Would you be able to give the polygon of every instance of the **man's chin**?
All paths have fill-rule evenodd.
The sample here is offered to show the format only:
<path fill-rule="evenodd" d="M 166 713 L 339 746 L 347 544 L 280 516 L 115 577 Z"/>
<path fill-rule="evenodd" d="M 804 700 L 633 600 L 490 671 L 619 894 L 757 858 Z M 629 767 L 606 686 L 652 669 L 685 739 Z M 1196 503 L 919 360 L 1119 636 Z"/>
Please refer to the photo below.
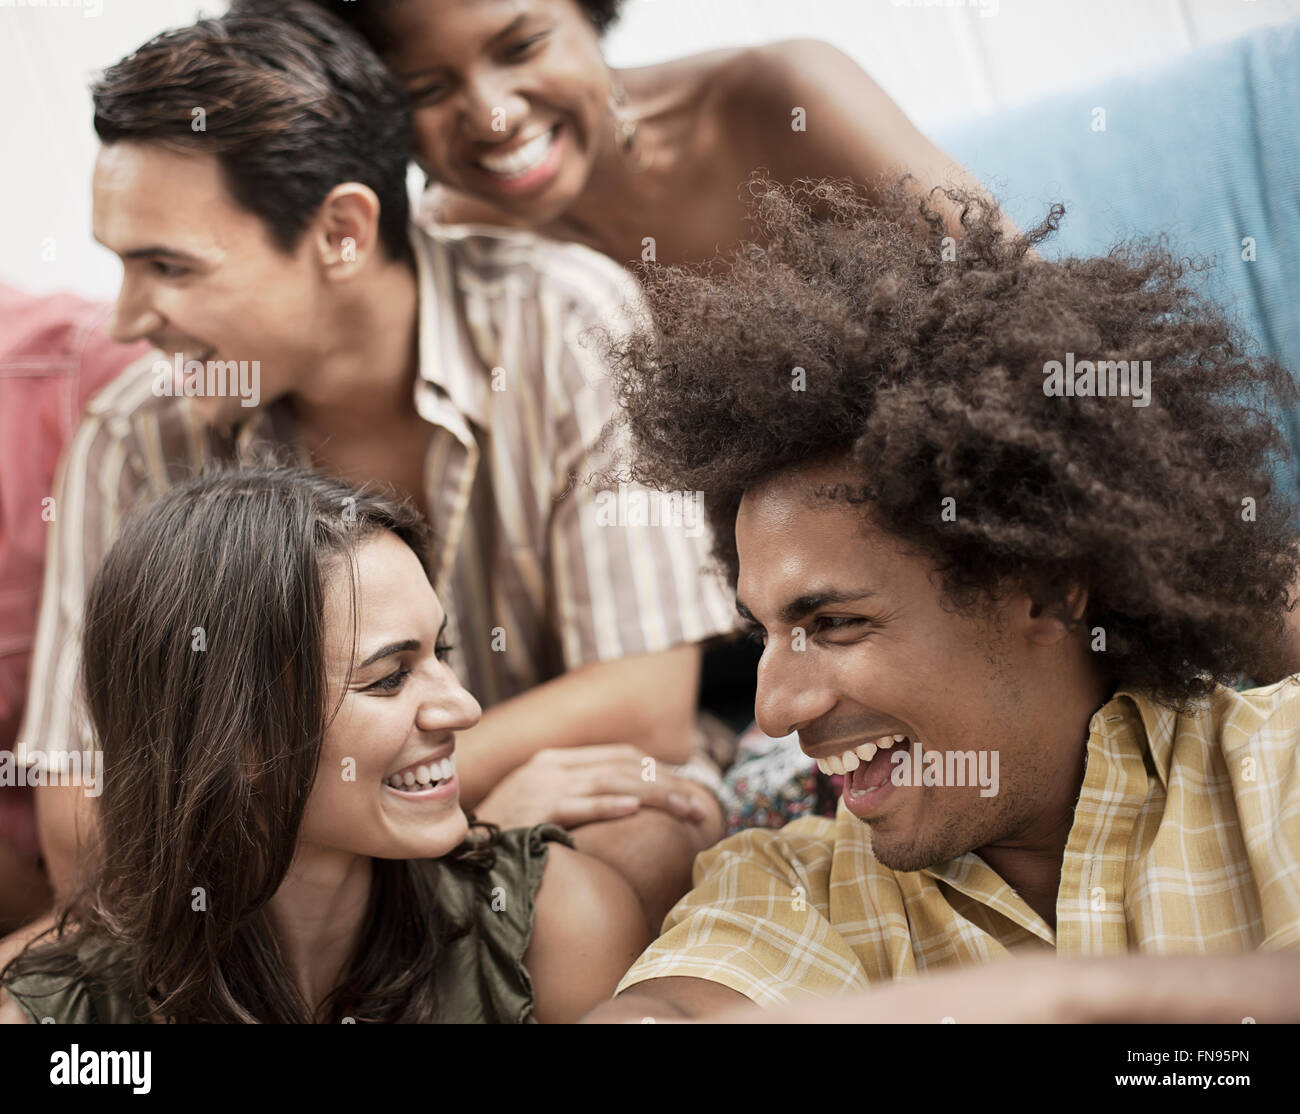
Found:
<path fill-rule="evenodd" d="M 242 405 L 239 399 L 224 398 L 208 399 L 195 397 L 189 400 L 192 412 L 205 426 L 221 432 L 228 432 L 256 415 L 259 411 L 260 407 L 249 407 Z"/>
<path fill-rule="evenodd" d="M 909 873 L 941 865 L 952 860 L 973 849 L 967 841 L 931 835 L 913 833 L 893 833 L 878 830 L 876 826 L 864 821 L 872 830 L 871 838 L 873 855 L 880 864 L 894 871 Z"/>

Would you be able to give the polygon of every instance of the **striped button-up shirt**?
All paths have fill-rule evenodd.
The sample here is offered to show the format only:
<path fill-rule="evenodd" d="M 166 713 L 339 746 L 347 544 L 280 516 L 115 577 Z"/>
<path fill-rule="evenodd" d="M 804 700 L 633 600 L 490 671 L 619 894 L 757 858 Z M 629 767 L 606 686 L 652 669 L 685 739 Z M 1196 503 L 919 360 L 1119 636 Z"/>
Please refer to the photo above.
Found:
<path fill-rule="evenodd" d="M 601 441 L 615 414 L 602 344 L 626 334 L 640 306 L 638 285 L 626 271 L 595 251 L 519 233 L 465 229 L 433 235 L 412 230 L 419 295 L 419 370 L 413 405 L 432 427 L 425 463 L 425 506 L 435 533 L 430 562 L 437 590 L 453 624 L 453 665 L 465 686 L 487 707 L 579 666 L 703 640 L 736 627 L 732 596 L 709 566 L 701 496 L 691 492 L 673 499 L 628 484 L 621 489 L 605 476 L 622 440 Z M 183 398 L 154 397 L 153 353 L 140 361 L 93 398 L 59 468 L 27 710 L 19 741 L 48 754 L 90 746 L 88 731 L 76 708 L 81 613 L 89 582 L 128 510 L 215 460 L 250 459 L 270 447 L 307 461 L 286 405 L 275 401 L 228 434 L 204 426 Z"/>
<path fill-rule="evenodd" d="M 1136 952 L 1158 955 L 1229 953 L 1300 948 L 1300 677 L 1241 694 L 1221 687 L 1197 714 L 1178 714 L 1137 693 L 1118 693 L 1090 720 L 1087 765 L 1064 856 L 1054 929 L 974 852 L 914 873 L 883 867 L 872 855 L 870 827 L 841 805 L 835 818 L 802 818 L 777 831 L 749 829 L 697 857 L 692 891 L 668 914 L 662 935 L 626 974 L 618 991 L 652 978 L 693 977 L 723 984 L 764 1007 L 829 996 L 937 969 L 1006 959 L 1012 952 L 1053 950 L 1063 958 L 1100 957 Z"/>

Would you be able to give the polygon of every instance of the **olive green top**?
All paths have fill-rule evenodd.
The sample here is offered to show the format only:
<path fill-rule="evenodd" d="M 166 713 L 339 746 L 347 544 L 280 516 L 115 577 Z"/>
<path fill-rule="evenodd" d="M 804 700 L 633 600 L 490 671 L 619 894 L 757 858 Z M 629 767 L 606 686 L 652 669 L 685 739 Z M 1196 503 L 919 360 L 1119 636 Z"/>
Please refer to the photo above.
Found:
<path fill-rule="evenodd" d="M 441 890 L 450 912 L 469 921 L 471 932 L 445 946 L 438 956 L 435 978 L 440 992 L 439 1023 L 533 1023 L 533 986 L 522 960 L 531 938 L 535 896 L 544 871 L 548 841 L 574 846 L 566 831 L 553 825 L 546 824 L 503 832 L 496 846 L 496 864 L 487 872 L 443 870 Z M 114 1024 L 139 1022 L 126 995 L 109 995 L 86 981 L 34 973 L 14 979 L 4 988 L 36 1024 L 50 1018 L 58 1024 Z"/>

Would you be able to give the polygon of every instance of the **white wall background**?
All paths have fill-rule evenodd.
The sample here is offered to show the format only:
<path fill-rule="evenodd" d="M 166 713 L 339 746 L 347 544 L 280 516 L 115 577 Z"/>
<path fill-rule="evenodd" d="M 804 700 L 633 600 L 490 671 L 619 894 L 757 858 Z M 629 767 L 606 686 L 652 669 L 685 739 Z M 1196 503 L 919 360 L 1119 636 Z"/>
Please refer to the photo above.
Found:
<path fill-rule="evenodd" d="M 606 53 L 613 66 L 635 66 L 713 48 L 797 37 L 826 38 L 852 55 L 923 129 L 1157 62 L 1195 46 L 1235 36 L 1257 25 L 1300 18 L 1300 0 L 939 0 L 723 0 L 628 0 L 623 19 L 609 34 Z M 90 173 L 96 151 L 87 88 L 92 75 L 166 27 L 225 10 L 220 0 L 0 0 L 0 280 L 38 291 L 66 289 L 101 298 L 113 297 L 121 270 L 116 259 L 90 239 Z"/>

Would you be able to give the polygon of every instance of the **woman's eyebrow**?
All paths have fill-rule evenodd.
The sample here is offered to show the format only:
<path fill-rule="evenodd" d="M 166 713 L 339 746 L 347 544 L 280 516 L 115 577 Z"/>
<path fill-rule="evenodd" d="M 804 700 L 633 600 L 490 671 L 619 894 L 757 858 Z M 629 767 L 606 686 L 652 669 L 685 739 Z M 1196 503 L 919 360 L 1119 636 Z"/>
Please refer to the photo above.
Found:
<path fill-rule="evenodd" d="M 418 652 L 423 645 L 419 640 L 408 639 L 385 645 L 373 653 L 355 667 L 362 669 L 386 657 L 406 652 Z M 441 643 L 448 627 L 449 616 L 445 614 L 438 631 L 435 641 Z"/>
<path fill-rule="evenodd" d="M 507 38 L 517 30 L 520 24 L 524 23 L 531 17 L 531 13 L 521 13 L 504 28 L 489 39 L 486 45 L 489 49 L 502 40 Z M 422 77 L 445 70 L 445 66 L 429 66 L 421 68 L 403 71 L 394 71 L 396 77 L 401 81 Z"/>
<path fill-rule="evenodd" d="M 417 640 L 408 640 L 387 644 L 373 653 L 358 665 L 357 669 L 363 669 L 377 661 L 389 656 L 410 651 L 418 651 L 422 644 Z"/>

